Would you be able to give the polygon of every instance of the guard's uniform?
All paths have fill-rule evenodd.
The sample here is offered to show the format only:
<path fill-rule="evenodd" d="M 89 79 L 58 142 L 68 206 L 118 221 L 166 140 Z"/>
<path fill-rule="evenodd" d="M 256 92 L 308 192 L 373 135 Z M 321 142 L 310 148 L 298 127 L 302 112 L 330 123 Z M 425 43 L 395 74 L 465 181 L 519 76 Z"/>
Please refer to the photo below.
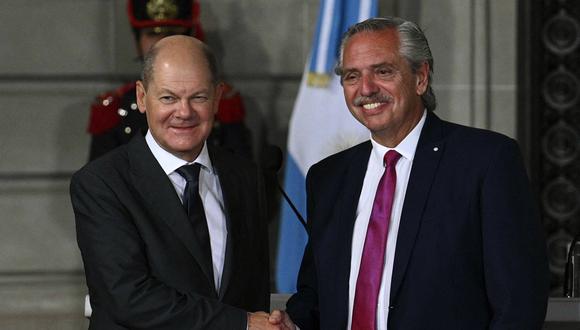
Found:
<path fill-rule="evenodd" d="M 88 131 L 91 135 L 91 140 L 89 160 L 92 160 L 123 144 L 127 143 L 134 134 L 148 127 L 145 114 L 139 112 L 136 101 L 136 82 L 131 82 L 111 92 L 107 92 L 98 96 L 91 106 Z M 160 28 L 160 33 L 171 34 L 166 28 L 174 26 L 186 28 L 188 33 L 203 41 L 204 34 L 199 21 L 199 3 L 195 0 L 128 0 L 128 17 L 137 38 L 142 28 Z M 225 84 L 219 107 L 208 142 L 231 150 L 237 153 L 248 157 L 252 156 L 251 138 L 250 133 L 244 123 L 245 112 L 241 95 L 232 86 Z"/>

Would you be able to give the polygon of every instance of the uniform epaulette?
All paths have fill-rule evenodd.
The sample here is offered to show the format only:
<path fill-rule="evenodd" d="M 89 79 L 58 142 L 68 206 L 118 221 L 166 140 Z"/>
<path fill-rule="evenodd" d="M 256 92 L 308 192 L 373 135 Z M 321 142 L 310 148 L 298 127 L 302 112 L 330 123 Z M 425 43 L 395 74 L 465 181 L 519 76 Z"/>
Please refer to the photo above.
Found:
<path fill-rule="evenodd" d="M 130 82 L 118 88 L 111 92 L 107 92 L 99 95 L 91 105 L 89 124 L 87 130 L 90 134 L 95 135 L 101 134 L 117 126 L 121 122 L 121 117 L 118 112 L 121 105 L 121 100 L 124 94 L 135 88 L 135 82 Z"/>
<path fill-rule="evenodd" d="M 220 101 L 218 111 L 216 115 L 216 119 L 221 123 L 227 124 L 230 123 L 236 123 L 243 122 L 245 115 L 245 111 L 242 99 L 240 93 L 232 86 L 224 82 L 224 88 L 221 100 Z"/>

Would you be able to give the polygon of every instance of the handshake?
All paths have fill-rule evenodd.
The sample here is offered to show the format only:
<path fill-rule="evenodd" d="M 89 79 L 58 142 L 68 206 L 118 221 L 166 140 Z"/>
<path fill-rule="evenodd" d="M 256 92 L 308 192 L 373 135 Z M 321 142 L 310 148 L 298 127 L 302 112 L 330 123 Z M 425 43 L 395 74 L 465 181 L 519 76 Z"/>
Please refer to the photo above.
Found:
<path fill-rule="evenodd" d="M 247 329 L 250 330 L 272 329 L 287 330 L 296 330 L 297 328 L 294 324 L 290 318 L 288 314 L 283 311 L 275 310 L 270 314 L 263 312 L 248 313 Z"/>

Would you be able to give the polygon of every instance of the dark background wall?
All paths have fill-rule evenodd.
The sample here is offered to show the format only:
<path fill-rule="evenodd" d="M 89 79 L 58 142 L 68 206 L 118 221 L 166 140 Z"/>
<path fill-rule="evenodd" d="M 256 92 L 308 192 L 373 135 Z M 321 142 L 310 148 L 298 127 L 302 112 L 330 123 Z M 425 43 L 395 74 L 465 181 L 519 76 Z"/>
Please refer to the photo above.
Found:
<path fill-rule="evenodd" d="M 580 147 L 580 1 L 559 1 L 553 0 L 532 2 L 520 1 L 519 48 L 518 54 L 519 112 L 519 124 L 518 134 L 530 172 L 547 236 L 547 244 L 550 260 L 553 295 L 561 296 L 568 248 L 573 238 L 580 233 Z"/>

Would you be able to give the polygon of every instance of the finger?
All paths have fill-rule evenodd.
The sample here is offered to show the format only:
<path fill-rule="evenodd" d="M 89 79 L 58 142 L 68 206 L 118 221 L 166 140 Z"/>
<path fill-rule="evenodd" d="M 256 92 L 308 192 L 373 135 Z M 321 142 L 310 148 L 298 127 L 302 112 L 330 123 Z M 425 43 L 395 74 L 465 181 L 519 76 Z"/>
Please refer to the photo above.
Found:
<path fill-rule="evenodd" d="M 283 317 L 283 316 L 282 312 L 278 310 L 274 310 L 270 315 L 269 317 L 269 321 L 272 323 L 278 323 L 282 321 Z"/>
<path fill-rule="evenodd" d="M 262 311 L 259 311 L 252 313 L 253 315 L 261 317 L 267 317 L 265 318 L 269 317 L 270 314 L 267 313 Z"/>

